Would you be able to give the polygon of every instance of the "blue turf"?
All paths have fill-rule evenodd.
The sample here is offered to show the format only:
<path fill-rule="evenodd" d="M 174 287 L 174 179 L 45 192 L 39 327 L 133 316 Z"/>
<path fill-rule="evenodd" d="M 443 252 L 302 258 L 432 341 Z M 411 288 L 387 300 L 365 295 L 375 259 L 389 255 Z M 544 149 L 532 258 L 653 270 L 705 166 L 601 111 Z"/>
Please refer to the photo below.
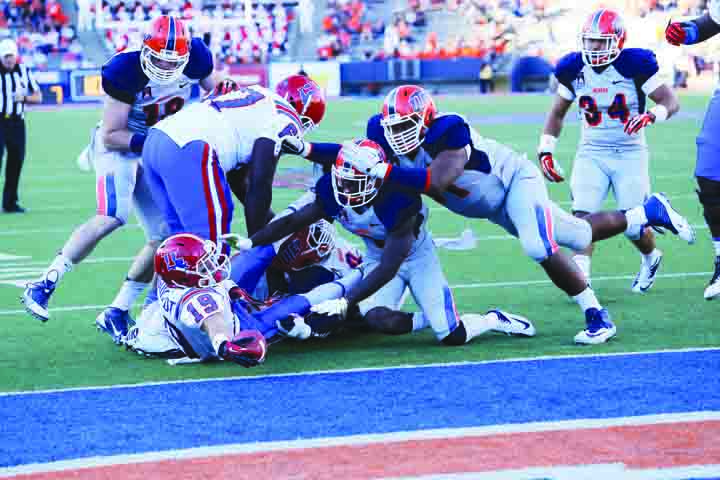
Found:
<path fill-rule="evenodd" d="M 219 381 L 105 390 L 90 390 L 0 397 L 0 466 L 99 456 L 249 442 L 289 440 L 425 429 L 468 427 L 500 424 L 720 410 L 720 351 L 693 352 L 485 364 L 437 368 L 427 367 L 381 371 Z"/>

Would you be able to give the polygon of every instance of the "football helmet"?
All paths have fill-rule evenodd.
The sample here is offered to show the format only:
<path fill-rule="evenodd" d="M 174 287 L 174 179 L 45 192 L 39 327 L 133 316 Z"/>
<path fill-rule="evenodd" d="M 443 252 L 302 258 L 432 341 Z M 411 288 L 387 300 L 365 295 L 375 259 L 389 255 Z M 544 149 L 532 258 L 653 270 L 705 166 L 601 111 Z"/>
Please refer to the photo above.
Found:
<path fill-rule="evenodd" d="M 154 20 L 150 25 L 149 29 L 144 38 L 140 56 L 141 67 L 146 76 L 152 80 L 161 84 L 168 84 L 179 79 L 189 60 L 191 39 L 183 23 L 179 18 L 169 15 L 162 15 Z"/>
<path fill-rule="evenodd" d="M 626 39 L 626 32 L 623 19 L 618 12 L 608 9 L 599 9 L 588 17 L 579 35 L 579 48 L 582 54 L 582 58 L 585 64 L 594 67 L 598 67 L 608 65 L 614 61 L 619 55 L 624 46 Z"/>
<path fill-rule="evenodd" d="M 276 93 L 288 101 L 296 111 L 300 117 L 304 128 L 304 133 L 308 133 L 319 125 L 324 116 L 326 108 L 326 102 L 324 94 L 316 82 L 308 77 L 301 75 L 292 75 L 281 81 L 276 87 Z"/>
<path fill-rule="evenodd" d="M 205 287 L 214 285 L 228 278 L 230 271 L 230 263 L 226 255 L 221 254 L 216 244 L 209 240 L 204 240 L 195 235 L 183 233 L 171 236 L 160 245 L 155 253 L 154 264 L 155 271 L 169 287 Z"/>
<path fill-rule="evenodd" d="M 389 92 L 384 101 L 381 123 L 383 127 L 385 138 L 396 155 L 403 155 L 411 152 L 422 144 L 426 130 L 434 120 L 437 114 L 437 109 L 430 95 L 421 87 L 413 85 L 404 85 L 395 88 Z"/>
<path fill-rule="evenodd" d="M 280 268 L 284 270 L 300 270 L 316 264 L 329 255 L 335 245 L 336 234 L 335 227 L 328 221 L 321 219 L 321 220 L 297 232 L 282 243 L 276 256 Z"/>
<path fill-rule="evenodd" d="M 387 162 L 386 156 L 382 147 L 370 139 L 357 139 L 350 142 L 344 142 L 339 152 L 336 161 L 331 170 L 333 179 L 332 183 L 335 199 L 340 206 L 347 207 L 358 207 L 369 204 L 377 195 L 382 184 L 382 179 L 374 177 L 355 168 L 349 159 L 353 156 L 363 155 L 369 157 L 377 163 Z"/>

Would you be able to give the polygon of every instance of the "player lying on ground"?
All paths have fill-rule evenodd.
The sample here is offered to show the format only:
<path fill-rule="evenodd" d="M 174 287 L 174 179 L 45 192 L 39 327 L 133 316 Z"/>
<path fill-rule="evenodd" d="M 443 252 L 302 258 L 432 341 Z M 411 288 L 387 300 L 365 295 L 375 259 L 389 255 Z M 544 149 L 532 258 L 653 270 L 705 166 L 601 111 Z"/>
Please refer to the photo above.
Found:
<path fill-rule="evenodd" d="M 655 55 L 652 51 L 638 48 L 623 49 L 627 36 L 621 16 L 613 10 L 600 9 L 589 16 L 580 34 L 580 51 L 571 53 L 560 59 L 555 70 L 555 75 L 559 83 L 553 106 L 547 118 L 538 149 L 539 162 L 547 180 L 551 182 L 563 182 L 564 172 L 554 153 L 565 115 L 576 100 L 582 113 L 582 132 L 572 171 L 571 184 L 572 211 L 577 216 L 582 217 L 599 211 L 612 188 L 619 210 L 627 210 L 643 203 L 650 193 L 648 162 L 649 155 L 644 128 L 652 124 L 665 121 L 679 110 L 678 98 L 668 85 L 662 81 Z M 652 229 L 647 228 L 639 239 L 632 241 L 641 254 L 641 267 L 631 286 L 632 292 L 643 293 L 652 287 L 664 254 L 656 248 Z M 576 254 L 573 260 L 590 280 L 592 245 L 585 250 Z M 646 109 L 647 96 L 656 104 L 653 108 Z"/>
<path fill-rule="evenodd" d="M 382 179 L 375 179 L 354 169 L 347 159 L 362 156 L 365 160 L 352 162 L 385 164 L 385 153 L 380 146 L 370 140 L 358 140 L 344 144 L 330 173 L 323 175 L 315 186 L 316 199 L 293 214 L 275 220 L 248 239 L 232 235 L 226 236 L 237 248 L 244 249 L 270 244 L 321 219 L 338 220 L 345 229 L 363 239 L 367 249 L 363 266 L 367 273 L 364 279 L 347 290 L 340 299 L 326 301 L 313 306 L 313 311 L 343 320 L 348 316 L 363 315 L 366 323 L 373 329 L 390 334 L 404 334 L 430 326 L 441 343 L 448 345 L 461 345 L 490 330 L 529 336 L 534 335 L 535 329 L 527 319 L 495 310 L 485 315 L 469 314 L 458 317 L 453 297 L 439 263 L 430 234 L 426 228 L 427 210 L 418 194 L 410 194 L 391 187 L 380 190 Z M 403 292 L 408 286 L 421 311 L 414 314 L 397 311 Z"/>
<path fill-rule="evenodd" d="M 28 284 L 21 299 L 29 313 L 45 322 L 49 319 L 48 302 L 62 278 L 91 253 L 100 241 L 127 222 L 133 204 L 148 241 L 136 257 L 119 292 L 109 308 L 98 316 L 96 323 L 117 342 L 126 334 L 130 318 L 128 310 L 150 281 L 153 273 L 153 257 L 156 247 L 168 232 L 161 213 L 152 198 L 142 168 L 138 163 L 148 128 L 163 118 L 180 111 L 189 99 L 194 84 L 199 84 L 205 91 L 211 91 L 219 85 L 219 74 L 213 71 L 212 54 L 200 38 L 190 38 L 180 18 L 164 15 L 153 21 L 140 50 L 127 50 L 112 57 L 102 68 L 102 85 L 106 95 L 101 122 L 95 130 L 86 150 L 96 169 L 97 213 L 75 229 L 56 257 L 37 282 Z"/>
<path fill-rule="evenodd" d="M 359 268 L 344 277 L 327 284 L 321 285 L 304 294 L 292 295 L 265 303 L 256 301 L 229 279 L 229 262 L 226 256 L 219 253 L 215 243 L 190 234 L 177 234 L 169 238 L 159 247 L 155 256 L 155 270 L 158 275 L 158 301 L 146 308 L 125 340 L 126 345 L 139 353 L 167 357 L 187 357 L 202 361 L 220 358 L 252 367 L 264 359 L 267 344 L 286 336 L 301 339 L 309 338 L 314 332 L 318 337 L 329 333 L 334 326 L 321 316 L 315 316 L 315 321 L 303 321 L 302 316 L 309 315 L 311 305 L 339 297 L 363 278 L 363 270 Z"/>
<path fill-rule="evenodd" d="M 368 137 L 381 145 L 385 151 L 394 153 L 391 163 L 373 162 L 362 156 L 349 157 L 346 161 L 359 170 L 384 181 L 384 185 L 407 188 L 431 196 L 450 210 L 466 217 L 488 219 L 519 239 L 525 253 L 540 264 L 554 284 L 577 302 L 585 315 L 586 327 L 575 336 L 576 343 L 593 344 L 605 342 L 616 334 L 616 328 L 607 311 L 600 304 L 585 277 L 572 260 L 558 248 L 564 246 L 580 252 L 592 243 L 623 233 L 637 241 L 647 225 L 666 228 L 690 243 L 694 241 L 694 231 L 685 219 L 673 209 L 663 194 L 654 194 L 643 204 L 627 211 L 603 212 L 592 214 L 582 219 L 572 216 L 550 201 L 541 173 L 526 157 L 497 142 L 480 136 L 459 114 L 439 115 L 432 98 L 419 86 L 401 86 L 392 90 L 385 99 L 382 113 L 371 117 L 367 124 Z"/>
<path fill-rule="evenodd" d="M 704 298 L 710 300 L 720 296 L 720 88 L 716 88 L 705 115 L 701 131 L 697 138 L 697 153 L 695 174 L 698 185 L 698 196 L 703 208 L 704 217 L 711 234 L 715 252 L 714 274 L 704 292 Z M 709 0 L 707 4 L 708 10 L 705 15 L 686 22 L 674 22 L 669 24 L 666 30 L 665 35 L 668 42 L 673 45 L 690 45 L 706 41 L 720 33 L 720 0 Z"/>

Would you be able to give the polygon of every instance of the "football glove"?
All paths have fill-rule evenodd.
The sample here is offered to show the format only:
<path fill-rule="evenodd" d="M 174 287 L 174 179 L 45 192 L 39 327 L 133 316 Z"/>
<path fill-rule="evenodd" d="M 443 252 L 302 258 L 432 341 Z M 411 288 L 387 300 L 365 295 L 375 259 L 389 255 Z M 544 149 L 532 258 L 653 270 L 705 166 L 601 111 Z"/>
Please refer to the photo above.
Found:
<path fill-rule="evenodd" d="M 227 361 L 231 361 L 247 368 L 252 367 L 264 362 L 267 350 L 267 343 L 263 335 L 258 330 L 242 330 L 232 341 L 223 341 L 218 348 L 218 356 Z"/>
<path fill-rule="evenodd" d="M 235 81 L 229 78 L 226 78 L 217 84 L 215 88 L 212 93 L 212 96 L 215 97 L 223 95 L 238 90 L 240 87 Z"/>
<path fill-rule="evenodd" d="M 306 324 L 302 316 L 295 314 L 291 314 L 283 320 L 276 321 L 276 326 L 281 334 L 286 337 L 293 338 L 300 340 L 304 340 L 308 338 L 312 335 L 312 328 Z"/>
<path fill-rule="evenodd" d="M 654 114 L 650 112 L 645 112 L 647 113 L 640 114 L 633 117 L 625 124 L 624 130 L 626 134 L 631 135 L 638 133 L 642 129 L 649 125 L 655 123 L 656 118 Z"/>
<path fill-rule="evenodd" d="M 275 155 L 286 154 L 298 155 L 306 158 L 310 152 L 312 147 L 310 143 L 303 140 L 303 138 L 297 135 L 288 135 L 283 137 L 276 142 Z"/>
<path fill-rule="evenodd" d="M 251 240 L 238 234 L 230 233 L 220 235 L 220 239 L 230 246 L 232 248 L 241 252 L 249 250 L 253 248 L 253 244 Z"/>
<path fill-rule="evenodd" d="M 672 45 L 677 46 L 695 43 L 697 40 L 698 32 L 697 27 L 695 24 L 688 22 L 669 22 L 665 31 L 665 37 L 668 43 Z"/>
<path fill-rule="evenodd" d="M 344 160 L 357 170 L 374 178 L 383 180 L 391 167 L 389 163 L 378 161 L 378 157 L 374 155 L 366 149 L 360 148 L 353 142 L 345 142 L 342 146 L 343 151 L 351 151 L 353 154 L 344 155 Z"/>
<path fill-rule="evenodd" d="M 564 171 L 558 161 L 554 159 L 553 154 L 549 152 L 540 152 L 538 155 L 540 166 L 544 175 L 549 182 L 564 182 Z"/>
<path fill-rule="evenodd" d="M 338 315 L 344 320 L 346 316 L 348 307 L 348 302 L 346 298 L 343 297 L 338 299 L 326 300 L 318 304 L 311 307 L 311 311 L 316 313 L 330 316 L 334 315 Z"/>

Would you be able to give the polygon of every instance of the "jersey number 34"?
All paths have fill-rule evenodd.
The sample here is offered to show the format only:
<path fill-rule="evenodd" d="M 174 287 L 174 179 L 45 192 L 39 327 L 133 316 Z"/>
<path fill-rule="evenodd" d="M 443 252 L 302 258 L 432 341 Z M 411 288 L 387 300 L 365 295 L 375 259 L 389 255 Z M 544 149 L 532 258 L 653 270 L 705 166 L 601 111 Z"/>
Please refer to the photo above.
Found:
<path fill-rule="evenodd" d="M 583 111 L 588 125 L 593 126 L 599 125 L 602 121 L 602 112 L 598 107 L 597 101 L 592 96 L 583 96 L 579 98 L 579 106 Z M 620 93 L 615 96 L 611 105 L 607 108 L 607 113 L 611 119 L 619 120 L 623 125 L 629 120 L 630 112 L 627 106 L 625 94 Z"/>

